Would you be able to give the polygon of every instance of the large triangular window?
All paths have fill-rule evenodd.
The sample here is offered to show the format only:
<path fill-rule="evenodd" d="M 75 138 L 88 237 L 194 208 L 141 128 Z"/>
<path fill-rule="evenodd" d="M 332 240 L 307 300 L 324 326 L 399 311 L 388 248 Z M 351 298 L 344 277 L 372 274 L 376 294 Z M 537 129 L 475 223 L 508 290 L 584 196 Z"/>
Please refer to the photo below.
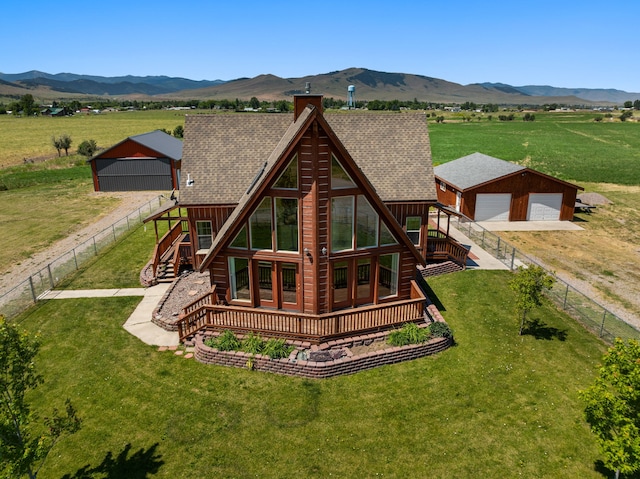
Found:
<path fill-rule="evenodd" d="M 273 187 L 279 189 L 298 189 L 298 166 L 297 155 L 295 155 L 285 170 L 274 184 Z"/>
<path fill-rule="evenodd" d="M 356 186 L 353 180 L 343 168 L 340 163 L 334 155 L 332 155 L 331 174 L 331 188 L 335 190 L 336 189 L 354 188 Z"/>

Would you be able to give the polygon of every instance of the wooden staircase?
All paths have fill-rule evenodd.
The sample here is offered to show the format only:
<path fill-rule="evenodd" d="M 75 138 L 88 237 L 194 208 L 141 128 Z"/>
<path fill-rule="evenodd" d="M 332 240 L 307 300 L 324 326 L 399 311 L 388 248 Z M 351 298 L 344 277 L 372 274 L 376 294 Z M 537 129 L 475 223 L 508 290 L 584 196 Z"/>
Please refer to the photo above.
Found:
<path fill-rule="evenodd" d="M 156 281 L 159 283 L 172 283 L 176 278 L 174 265 L 175 257 L 175 249 L 170 247 L 161 258 L 157 268 L 156 275 Z"/>

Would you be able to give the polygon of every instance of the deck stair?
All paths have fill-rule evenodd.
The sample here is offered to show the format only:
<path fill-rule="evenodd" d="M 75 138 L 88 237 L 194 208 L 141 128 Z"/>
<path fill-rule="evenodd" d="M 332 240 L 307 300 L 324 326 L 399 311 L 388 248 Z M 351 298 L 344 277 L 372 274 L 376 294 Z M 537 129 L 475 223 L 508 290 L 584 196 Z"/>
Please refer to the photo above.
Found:
<path fill-rule="evenodd" d="M 162 283 L 170 283 L 175 280 L 174 265 L 174 255 L 175 249 L 170 247 L 161 258 L 156 273 L 156 278 L 157 282 Z"/>
<path fill-rule="evenodd" d="M 462 266 L 452 261 L 445 261 L 443 262 L 429 264 L 424 267 L 419 267 L 419 271 L 422 276 L 426 278 L 428 277 L 432 277 L 460 271 L 465 270 Z"/>

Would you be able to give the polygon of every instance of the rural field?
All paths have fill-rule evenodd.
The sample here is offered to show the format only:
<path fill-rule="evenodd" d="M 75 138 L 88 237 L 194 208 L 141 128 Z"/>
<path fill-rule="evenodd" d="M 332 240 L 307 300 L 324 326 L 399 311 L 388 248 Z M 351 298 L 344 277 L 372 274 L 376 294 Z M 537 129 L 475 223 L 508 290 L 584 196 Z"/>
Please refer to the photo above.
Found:
<path fill-rule="evenodd" d="M 466 271 L 429 280 L 432 296 L 455 333 L 456 346 L 440 355 L 338 378 L 314 381 L 204 365 L 143 344 L 120 327 L 139 302 L 139 298 L 86 299 L 42 302 L 16 319 L 21 327 L 41 335 L 42 348 L 36 362 L 46 381 L 28 397 L 41 418 L 70 398 L 83 418 L 83 429 L 58 444 L 38 477 L 48 479 L 179 477 L 433 477 L 605 478 L 612 474 L 603 467 L 596 443 L 585 422 L 577 392 L 593 382 L 605 345 L 549 303 L 531 314 L 537 326 L 520 337 L 507 283 L 511 273 L 500 271 Z M 439 164 L 477 151 L 530 166 L 607 196 L 614 203 L 577 218 L 585 230 L 577 233 L 501 233 L 506 240 L 550 265 L 553 270 L 571 275 L 630 314 L 640 315 L 639 257 L 640 218 L 636 206 L 640 200 L 640 135 L 638 123 L 595 123 L 591 113 L 539 113 L 535 122 L 462 121 L 453 115 L 443 124 L 429 123 L 434 161 Z M 21 261 L 118 206 L 120 199 L 92 192 L 89 169 L 81 158 L 74 157 L 0 169 L 1 220 L 14 236 L 2 239 L 3 265 Z M 84 139 L 95 139 L 100 146 L 109 146 L 131 135 L 159 128 L 172 129 L 184 120 L 179 112 L 134 112 L 82 118 L 0 118 L 0 163 L 55 155 L 50 136 L 69 132 L 76 145 Z M 140 267 L 152 252 L 154 233 L 141 227 L 69 279 L 68 287 L 116 287 L 136 284 Z M 7 152 L 6 137 L 22 138 L 20 154 Z M 31 135 L 22 128 L 43 139 L 28 153 L 23 153 Z M 75 130 L 57 126 L 84 125 Z"/>
<path fill-rule="evenodd" d="M 535 122 L 505 122 L 481 120 L 461 123 L 459 115 L 452 115 L 450 121 L 443 124 L 430 123 L 430 134 L 434 164 L 443 163 L 477 151 L 535 169 L 581 186 L 588 192 L 600 193 L 614 203 L 597 207 L 593 214 L 576 214 L 576 222 L 585 229 L 579 232 L 501 232 L 497 234 L 522 251 L 542 261 L 563 278 L 573 278 L 577 286 L 586 293 L 592 293 L 597 301 L 610 307 L 612 311 L 640 327 L 640 213 L 637 206 L 640 202 L 640 124 L 633 122 L 594 122 L 599 113 L 550 112 L 537 114 Z"/>

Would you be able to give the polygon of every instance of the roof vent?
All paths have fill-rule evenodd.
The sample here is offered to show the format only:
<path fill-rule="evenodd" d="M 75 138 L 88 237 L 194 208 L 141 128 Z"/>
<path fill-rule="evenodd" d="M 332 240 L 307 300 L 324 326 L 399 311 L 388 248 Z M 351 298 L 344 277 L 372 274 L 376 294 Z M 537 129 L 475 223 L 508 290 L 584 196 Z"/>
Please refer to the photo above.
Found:
<path fill-rule="evenodd" d="M 186 182 L 186 186 L 189 187 L 193 186 L 194 182 L 194 178 L 193 180 L 191 177 L 189 172 Z"/>

